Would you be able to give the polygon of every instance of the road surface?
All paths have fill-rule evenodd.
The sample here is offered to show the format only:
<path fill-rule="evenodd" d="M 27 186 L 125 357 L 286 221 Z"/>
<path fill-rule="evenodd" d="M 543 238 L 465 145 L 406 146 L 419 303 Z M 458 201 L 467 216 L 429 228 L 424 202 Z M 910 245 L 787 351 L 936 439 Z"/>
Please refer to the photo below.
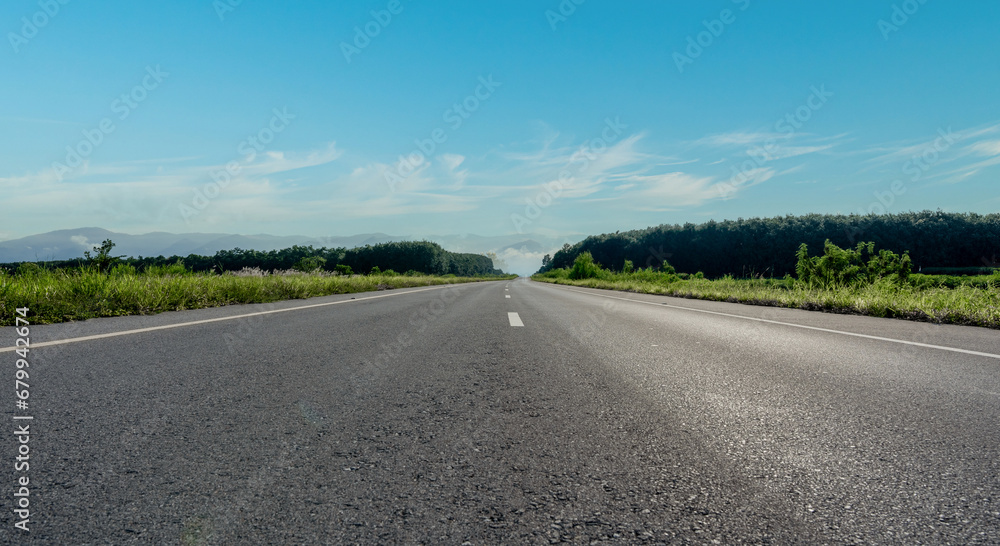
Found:
<path fill-rule="evenodd" d="M 16 412 L 13 388 L 0 395 L 10 430 L 30 422 L 30 470 L 15 471 L 19 435 L 3 440 L 3 544 L 94 544 L 589 543 L 595 539 L 620 543 L 1000 543 L 1000 336 L 996 331 L 554 286 L 524 280 L 370 293 L 30 327 L 30 409 Z M 16 480 L 30 478 L 30 533 L 15 528 Z M 0 367 L 14 383 L 14 328 L 0 329 Z"/>

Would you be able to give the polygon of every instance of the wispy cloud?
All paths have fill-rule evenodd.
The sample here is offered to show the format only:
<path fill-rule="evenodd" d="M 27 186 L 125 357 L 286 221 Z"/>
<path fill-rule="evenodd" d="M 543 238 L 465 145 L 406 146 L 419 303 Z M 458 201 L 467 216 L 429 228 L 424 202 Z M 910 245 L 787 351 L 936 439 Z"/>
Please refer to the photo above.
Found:
<path fill-rule="evenodd" d="M 862 172 L 869 171 L 881 172 L 886 176 L 908 179 L 911 183 L 922 179 L 925 183 L 954 184 L 966 181 L 987 168 L 1000 164 L 1000 139 L 996 139 L 1000 131 L 1000 124 L 988 124 L 961 130 L 954 130 L 950 127 L 940 129 L 936 132 L 922 137 L 869 148 L 875 155 L 862 162 Z"/>
<path fill-rule="evenodd" d="M 851 175 L 865 169 L 898 178 L 905 162 L 927 150 L 928 138 L 860 147 L 846 134 L 828 136 L 741 131 L 711 135 L 701 139 L 674 143 L 654 142 L 647 132 L 625 133 L 610 142 L 569 137 L 545 126 L 542 137 L 499 147 L 475 157 L 448 151 L 426 159 L 392 191 L 385 179 L 386 170 L 392 168 L 390 157 L 362 157 L 345 152 L 333 142 L 310 150 L 270 150 L 245 163 L 224 190 L 189 224 L 183 224 L 177 204 L 191 201 L 193 193 L 212 181 L 212 173 L 223 170 L 226 165 L 208 164 L 197 157 L 155 158 L 116 163 L 87 163 L 62 180 L 50 169 L 1 177 L 0 184 L 8 196 L 41 213 L 53 226 L 93 224 L 83 219 L 101 215 L 118 228 L 174 230 L 220 228 L 233 225 L 281 225 L 302 221 L 359 221 L 364 219 L 465 217 L 509 219 L 510 213 L 520 211 L 547 184 L 560 182 L 558 214 L 580 215 L 582 210 L 618 214 L 630 211 L 664 212 L 683 209 L 697 215 L 730 198 L 750 199 L 761 184 L 812 185 L 831 182 L 820 157 L 835 161 L 846 154 L 860 154 L 838 180 L 852 180 Z M 956 132 L 956 141 L 923 176 L 942 185 L 974 180 L 976 174 L 1000 164 L 1000 123 Z M 777 137 L 767 157 L 747 153 Z M 734 184 L 734 167 L 741 176 Z"/>
<path fill-rule="evenodd" d="M 641 176 L 632 177 L 634 181 L 639 184 L 641 189 L 637 192 L 642 199 L 639 207 L 645 210 L 671 210 L 679 207 L 700 205 L 706 201 L 718 198 L 720 194 L 717 181 L 710 177 L 701 177 L 681 172 L 674 172 L 657 175 Z"/>
<path fill-rule="evenodd" d="M 973 150 L 973 151 L 985 156 L 991 157 L 1000 155 L 1000 140 L 990 140 L 976 143 L 969 147 Z"/>
<path fill-rule="evenodd" d="M 736 131 L 711 135 L 699 139 L 691 143 L 696 146 L 700 146 L 724 148 L 741 147 L 762 144 L 770 139 L 777 140 L 787 138 L 787 134 L 759 131 Z"/>

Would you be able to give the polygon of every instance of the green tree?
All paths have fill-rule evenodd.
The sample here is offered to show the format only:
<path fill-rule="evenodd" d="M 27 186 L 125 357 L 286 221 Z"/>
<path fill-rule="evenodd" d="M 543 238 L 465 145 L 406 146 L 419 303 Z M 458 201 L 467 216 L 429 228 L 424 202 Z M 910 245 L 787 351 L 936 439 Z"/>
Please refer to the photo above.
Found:
<path fill-rule="evenodd" d="M 94 263 L 98 268 L 98 272 L 107 272 L 113 264 L 114 264 L 124 256 L 119 256 L 115 257 L 110 255 L 111 251 L 116 245 L 109 239 L 105 239 L 100 246 L 95 246 L 93 250 L 97 253 L 94 257 L 90 251 L 85 251 L 84 254 L 85 259 Z"/>

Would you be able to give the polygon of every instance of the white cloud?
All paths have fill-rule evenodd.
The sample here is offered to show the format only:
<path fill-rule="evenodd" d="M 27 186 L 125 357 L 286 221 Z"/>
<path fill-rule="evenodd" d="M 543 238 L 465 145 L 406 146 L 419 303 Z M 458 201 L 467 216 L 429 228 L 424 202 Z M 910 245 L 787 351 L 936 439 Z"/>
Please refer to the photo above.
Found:
<path fill-rule="evenodd" d="M 465 161 L 465 157 L 457 154 L 445 153 L 446 154 L 441 154 L 440 159 L 447 169 L 453 171 Z"/>
<path fill-rule="evenodd" d="M 640 184 L 642 188 L 638 193 L 642 200 L 640 206 L 648 210 L 662 210 L 671 209 L 681 206 L 692 206 L 699 205 L 709 200 L 718 198 L 722 195 L 718 184 L 713 178 L 697 176 L 681 172 L 674 172 L 665 174 L 646 176 L 636 176 L 630 179 Z"/>
<path fill-rule="evenodd" d="M 86 236 L 80 235 L 76 235 L 70 237 L 71 242 L 75 243 L 83 247 L 87 250 L 91 250 L 95 245 L 89 242 Z"/>
<path fill-rule="evenodd" d="M 985 141 L 979 142 L 971 146 L 971 149 L 981 155 L 988 156 L 996 156 L 1000 155 L 1000 140 L 993 140 L 989 141 Z"/>
<path fill-rule="evenodd" d="M 768 160 L 780 160 L 825 151 L 833 148 L 835 144 L 828 144 L 830 145 L 808 146 L 776 146 L 768 156 Z"/>
<path fill-rule="evenodd" d="M 717 134 L 704 137 L 695 141 L 695 145 L 714 147 L 742 147 L 752 145 L 758 145 L 763 143 L 770 139 L 775 139 L 775 140 L 787 138 L 787 134 L 757 131 L 736 131 L 725 133 Z"/>

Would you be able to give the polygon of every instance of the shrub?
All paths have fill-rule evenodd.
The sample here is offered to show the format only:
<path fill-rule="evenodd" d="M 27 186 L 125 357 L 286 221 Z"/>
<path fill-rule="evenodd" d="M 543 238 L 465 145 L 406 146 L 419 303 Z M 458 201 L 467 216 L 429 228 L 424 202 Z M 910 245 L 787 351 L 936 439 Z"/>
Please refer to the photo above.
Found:
<path fill-rule="evenodd" d="M 664 271 L 657 271 L 651 267 L 644 269 L 638 269 L 630 276 L 630 280 L 633 280 L 647 282 L 658 284 L 669 284 L 681 280 L 681 276 L 677 274 Z"/>
<path fill-rule="evenodd" d="M 372 267 L 369 274 L 372 275 L 378 275 L 382 273 L 380 269 L 377 265 Z"/>
<path fill-rule="evenodd" d="M 627 274 L 631 274 L 634 270 L 634 265 L 632 261 L 627 259 L 624 262 L 623 266 L 622 273 Z"/>
<path fill-rule="evenodd" d="M 137 271 L 135 267 L 131 264 L 121 263 L 113 266 L 109 272 L 110 275 L 116 277 L 129 276 L 133 276 L 137 275 Z"/>
<path fill-rule="evenodd" d="M 541 276 L 545 278 L 558 279 L 569 279 L 570 268 L 556 268 L 541 274 Z"/>
<path fill-rule="evenodd" d="M 859 243 L 855 249 L 842 249 L 827 240 L 824 245 L 823 256 L 809 257 L 807 245 L 803 243 L 796 254 L 797 260 L 796 271 L 799 281 L 811 287 L 831 288 L 855 286 L 866 284 L 873 284 L 880 279 L 892 278 L 899 284 L 907 282 L 913 266 L 907 251 L 902 256 L 884 249 L 875 254 L 873 242 Z"/>
<path fill-rule="evenodd" d="M 25 262 L 20 264 L 19 265 L 15 274 L 20 277 L 33 278 L 37 277 L 43 273 L 44 271 L 37 263 Z"/>
<path fill-rule="evenodd" d="M 340 275 L 349 276 L 353 274 L 351 267 L 345 264 L 337 264 L 333 270 Z"/>
<path fill-rule="evenodd" d="M 182 261 L 179 260 L 173 264 L 160 266 L 154 265 L 148 266 L 143 273 L 153 276 L 163 277 L 168 276 L 175 276 L 184 275 L 190 272 L 185 266 Z"/>
<path fill-rule="evenodd" d="M 301 259 L 291 267 L 295 270 L 303 272 L 313 272 L 322 268 L 326 262 L 325 258 L 318 256 L 309 256 Z"/>
<path fill-rule="evenodd" d="M 594 263 L 591 252 L 584 252 L 576 257 L 573 267 L 570 272 L 569 278 L 574 280 L 593 278 L 600 278 L 602 270 L 599 264 Z"/>

